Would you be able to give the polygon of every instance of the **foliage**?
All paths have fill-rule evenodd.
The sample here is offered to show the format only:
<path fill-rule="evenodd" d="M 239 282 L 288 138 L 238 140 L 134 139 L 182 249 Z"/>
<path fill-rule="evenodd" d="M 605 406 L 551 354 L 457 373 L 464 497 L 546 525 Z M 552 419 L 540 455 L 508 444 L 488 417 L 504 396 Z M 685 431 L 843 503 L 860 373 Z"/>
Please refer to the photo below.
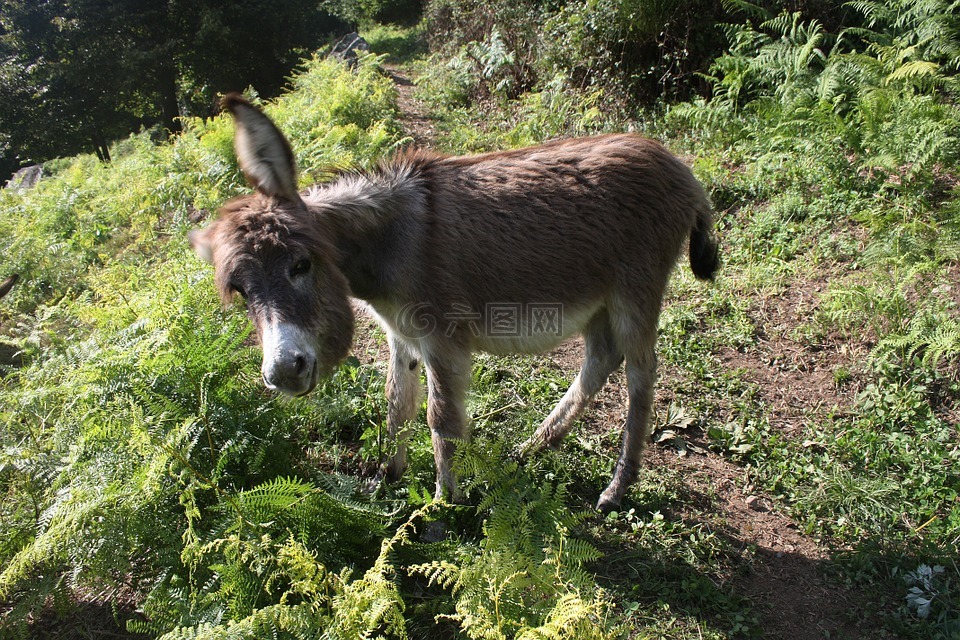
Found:
<path fill-rule="evenodd" d="M 689 160 L 714 199 L 724 250 L 724 274 L 710 288 L 695 284 L 684 267 L 673 280 L 660 331 L 659 447 L 655 456 L 720 454 L 739 467 L 721 486 L 680 464 L 642 470 L 621 511 L 601 519 L 590 510 L 616 459 L 619 431 L 606 413 L 589 412 L 561 448 L 517 464 L 510 453 L 565 390 L 567 373 L 548 358 L 478 356 L 469 403 L 476 439 L 459 447 L 455 465 L 467 494 L 466 505 L 431 503 L 432 448 L 426 428 L 415 429 L 410 446 L 411 467 L 396 486 L 369 482 L 382 446 L 384 365 L 352 357 L 307 400 L 281 401 L 262 391 L 246 322 L 235 308 L 218 309 L 208 270 L 187 250 L 184 231 L 226 198 L 244 191 L 232 152 L 229 121 L 189 119 L 176 141 L 155 146 L 145 134 L 114 144 L 110 166 L 88 156 L 50 163 L 40 187 L 23 194 L 0 192 L 0 270 L 25 276 L 3 303 L 0 334 L 22 351 L 16 362 L 4 362 L 2 419 L 0 595 L 6 604 L 0 635 L 22 637 L 35 631 L 37 615 L 69 620 L 76 600 L 133 601 L 137 610 L 127 628 L 163 638 L 431 638 L 655 637 L 712 639 L 762 635 L 768 615 L 744 590 L 765 551 L 730 526 L 723 514 L 731 482 L 785 512 L 830 555 L 814 568 L 851 597 L 848 613 L 869 632 L 905 638 L 951 638 L 960 622 L 958 438 L 960 327 L 956 290 L 960 210 L 957 196 L 955 11 L 941 0 L 849 4 L 847 22 L 828 11 L 817 19 L 729 2 L 758 22 L 724 28 L 732 40 L 708 76 L 714 94 L 629 123 L 611 117 L 609 75 L 571 91 L 572 80 L 606 55 L 590 41 L 619 26 L 596 19 L 627 4 L 587 3 L 598 15 L 573 11 L 577 4 L 493 6 L 481 30 L 416 66 L 420 96 L 434 112 L 439 147 L 456 153 L 522 145 L 553 137 L 629 127 L 660 136 Z M 292 138 L 304 185 L 353 164 L 368 165 L 405 142 L 396 120 L 395 91 L 375 55 L 363 58 L 357 75 L 314 58 L 291 81 L 291 93 L 263 107 Z M 516 43 L 505 14 L 544 45 L 561 36 L 571 41 L 538 49 L 558 56 L 575 43 L 598 55 L 546 61 Z M 787 408 L 793 379 L 823 385 L 822 398 Z M 470 27 L 448 1 L 450 33 Z M 390 28 L 378 42 L 407 41 Z M 377 352 L 382 337 L 372 332 L 366 349 Z M 545 16 L 554 33 L 528 24 Z M 631 13 L 637 33 L 651 26 Z M 584 18 L 580 32 L 562 25 Z"/>
<path fill-rule="evenodd" d="M 569 89 L 592 90 L 603 88 L 610 99 L 627 108 L 688 94 L 697 81 L 692 72 L 703 68 L 722 48 L 722 37 L 714 25 L 725 12 L 720 3 L 710 0 L 696 2 L 609 0 L 550 3 L 540 1 L 484 3 L 459 0 L 433 0 L 426 5 L 425 20 L 431 50 L 447 58 L 458 52 L 488 71 L 474 87 L 478 96 L 505 90 L 511 96 L 540 88 L 562 75 Z M 483 56 L 498 51 L 496 73 L 490 73 L 490 63 Z"/>
<path fill-rule="evenodd" d="M 411 28 L 404 28 L 390 24 L 374 24 L 365 27 L 363 35 L 365 39 L 370 44 L 371 50 L 386 56 L 386 60 L 391 63 L 409 63 L 426 53 L 425 35 L 421 27 Z"/>
<path fill-rule="evenodd" d="M 830 35 L 817 20 L 804 20 L 800 13 L 784 13 L 763 23 L 758 31 L 750 25 L 728 27 L 730 50 L 715 61 L 711 72 L 715 95 L 708 105 L 677 108 L 672 115 L 680 121 L 734 134 L 740 140 L 757 140 L 761 129 L 765 131 L 762 142 L 764 152 L 793 151 L 798 144 L 807 146 L 806 152 L 825 145 L 844 155 L 861 173 L 886 177 L 895 185 L 904 182 L 915 183 L 919 189 L 931 189 L 941 167 L 954 165 L 960 152 L 960 139 L 956 136 L 958 113 L 955 105 L 943 98 L 954 94 L 960 57 L 956 48 L 958 24 L 946 1 L 902 0 L 897 11 L 882 10 L 870 3 L 853 3 L 853 7 L 865 12 L 869 25 Z M 738 128 L 729 125 L 733 120 L 742 123 Z"/>
<path fill-rule="evenodd" d="M 700 163 L 718 205 L 728 211 L 727 251 L 735 290 L 769 289 L 769 300 L 808 280 L 827 282 L 814 317 L 798 328 L 803 343 L 831 344 L 838 340 L 863 349 L 861 360 L 833 372 L 837 387 L 853 388 L 850 405 L 810 414 L 797 436 L 786 436 L 770 421 L 761 389 L 745 380 L 746 371 L 727 373 L 717 388 L 738 398 L 731 416 L 706 430 L 713 446 L 746 464 L 752 477 L 782 499 L 810 531 L 856 549 L 850 555 L 838 554 L 845 575 L 890 599 L 890 624 L 902 637 L 951 637 L 957 626 L 955 566 L 948 564 L 960 527 L 956 498 L 960 483 L 954 467 L 958 454 L 955 413 L 960 394 L 956 373 L 960 358 L 957 302 L 949 292 L 955 279 L 957 210 L 955 189 L 960 113 L 956 107 L 957 27 L 955 7 L 946 1 L 908 0 L 886 3 L 850 2 L 859 15 L 849 28 L 830 31 L 823 23 L 795 12 L 768 16 L 760 23 L 726 27 L 731 47 L 712 67 L 713 97 L 669 108 L 666 130 L 722 153 L 716 164 Z M 898 575 L 924 565 L 948 567 L 943 591 L 914 582 L 907 593 Z M 943 608 L 936 622 L 919 613 L 932 593 Z M 731 319 L 719 323 L 729 332 Z"/>
<path fill-rule="evenodd" d="M 315 402 L 289 402 L 268 396 L 261 386 L 247 321 L 235 308 L 220 309 L 207 267 L 193 256 L 184 238 L 190 219 L 243 189 L 232 151 L 229 119 L 189 120 L 177 140 L 156 146 L 145 136 L 135 136 L 113 148 L 114 163 L 105 165 L 88 156 L 55 164 L 35 191 L 2 193 L 5 234 L 2 269 L 19 271 L 24 283 L 12 292 L 4 330 L 24 351 L 18 366 L 7 365 L 3 385 L 3 449 L 0 477 L 7 498 L 0 516 L 7 535 L 0 551 L 0 598 L 13 604 L 0 619 L 0 634 L 16 637 L 31 634 L 30 620 L 43 616 L 70 618 L 72 602 L 94 591 L 110 599 L 122 592 L 137 601 L 137 612 L 126 624 L 131 631 L 167 638 L 407 637 L 408 628 L 433 619 L 417 606 L 419 585 L 445 577 L 450 621 L 470 637 L 495 626 L 512 637 L 611 637 L 612 605 L 583 567 L 600 554 L 576 534 L 587 513 L 571 516 L 563 481 L 541 485 L 536 475 L 465 450 L 461 463 L 485 496 L 474 510 L 476 535 L 462 534 L 455 556 L 446 556 L 454 542 L 421 543 L 416 536 L 430 522 L 464 511 L 436 504 L 420 508 L 417 489 L 367 492 L 361 479 L 336 472 L 341 465 L 355 474 L 357 455 L 378 456 L 359 442 L 383 425 L 382 372 L 353 359 L 315 392 Z M 403 142 L 394 122 L 395 94 L 390 81 L 375 71 L 380 58 L 367 56 L 355 74 L 332 62 L 314 59 L 291 82 L 291 92 L 265 108 L 291 138 L 307 182 L 346 165 L 367 164 Z M 343 466 L 342 438 L 354 443 Z M 418 571 L 398 560 L 416 555 Z M 46 248 L 53 237 L 63 244 L 56 252 Z M 433 565 L 437 557 L 454 557 L 450 564 Z"/>
<path fill-rule="evenodd" d="M 160 45 L 156 38 L 163 30 L 151 33 L 148 25 L 158 25 L 158 11 L 134 11 L 126 1 L 103 3 L 77 2 L 5 2 L 0 10 L 0 22 L 3 26 L 0 48 L 4 101 L 0 126 L 4 138 L 3 155 L 18 154 L 22 160 L 42 160 L 91 148 L 105 158 L 110 140 L 135 129 L 140 119 L 157 118 L 164 108 L 162 83 L 166 81 L 172 88 L 174 79 L 165 59 L 157 55 Z M 166 113 L 168 122 L 176 115 L 176 99 L 174 95 L 173 113 Z M 132 55 L 136 49 L 148 55 Z"/>
<path fill-rule="evenodd" d="M 515 147 L 537 143 L 550 138 L 598 133 L 611 128 L 611 118 L 603 111 L 604 93 L 601 89 L 577 91 L 568 88 L 564 79 L 559 76 L 540 90 L 526 93 L 513 100 L 508 100 L 506 94 L 492 97 L 479 105 L 471 105 L 473 88 L 480 72 L 462 55 L 443 62 L 434 57 L 426 58 L 418 82 L 418 96 L 438 114 L 438 127 L 444 130 L 446 136 L 438 143 L 447 150 L 466 152 Z M 491 111 L 491 103 L 496 101 L 500 105 Z"/>
<path fill-rule="evenodd" d="M 426 5 L 425 28 L 431 50 L 444 59 L 449 59 L 448 66 L 460 68 L 459 73 L 472 75 L 465 88 L 471 101 L 482 100 L 490 95 L 512 97 L 534 88 L 536 77 L 534 67 L 537 45 L 540 39 L 538 28 L 542 19 L 542 9 L 536 1 L 484 3 L 440 0 Z"/>
<path fill-rule="evenodd" d="M 46 2 L 4 2 L 0 14 L 0 174 L 30 162 L 39 162 L 84 151 L 94 151 L 104 160 L 109 158 L 109 144 L 133 131 L 153 124 L 178 132 L 180 115 L 210 115 L 219 94 L 255 86 L 264 96 L 276 95 L 300 58 L 319 47 L 328 35 L 344 28 L 341 22 L 320 11 L 313 2 L 270 3 L 250 1 L 234 5 L 206 1 L 172 2 L 149 6 L 129 0 L 111 0 L 107 2 L 54 0 Z"/>
<path fill-rule="evenodd" d="M 479 490 L 481 498 L 478 510 L 488 514 L 483 524 L 483 538 L 476 549 L 466 545 L 459 550 L 455 561 L 443 560 L 412 566 L 409 570 L 452 592 L 456 612 L 450 615 L 470 638 L 612 638 L 608 620 L 610 604 L 601 590 L 597 590 L 584 566 L 602 555 L 592 545 L 571 535 L 576 526 L 590 516 L 590 512 L 572 513 L 567 504 L 567 490 L 562 482 L 545 482 L 520 469 L 516 462 L 502 464 L 504 453 L 499 446 L 488 452 L 465 446 L 458 449 L 456 469 L 464 476 L 469 491 Z"/>
<path fill-rule="evenodd" d="M 708 0 L 695 2 L 615 0 L 580 0 L 561 4 L 559 10 L 551 14 L 545 25 L 546 43 L 541 65 L 555 73 L 563 73 L 574 86 L 602 87 L 628 106 L 672 101 L 689 95 L 699 82 L 695 72 L 704 68 L 722 48 L 722 36 L 716 25 L 726 13 L 721 3 Z"/>
<path fill-rule="evenodd" d="M 423 0 L 323 0 L 320 5 L 324 10 L 347 21 L 355 26 L 375 27 L 376 23 L 393 23 L 403 25 L 413 25 L 420 19 L 423 9 Z M 376 49 L 381 52 L 384 50 Z"/>
<path fill-rule="evenodd" d="M 133 589 L 143 594 L 150 628 L 234 616 L 259 605 L 255 576 L 270 577 L 262 567 L 246 570 L 271 549 L 312 554 L 340 571 L 378 543 L 388 510 L 368 501 L 354 501 L 355 484 L 288 464 L 311 424 L 321 423 L 316 405 L 283 403 L 265 397 L 260 388 L 246 320 L 234 312 L 220 310 L 208 272 L 189 250 L 183 237 L 192 216 L 206 211 L 243 189 L 231 147 L 232 126 L 222 117 L 207 121 L 191 120 L 176 141 L 155 147 L 146 136 L 136 136 L 113 148 L 114 162 L 107 166 L 88 156 L 50 167 L 52 175 L 30 192 L 2 191 L 4 232 L 2 270 L 21 273 L 21 283 L 5 300 L 4 333 L 20 347 L 19 368 L 5 362 L 2 484 L 8 496 L 22 496 L 3 509 L 4 530 L 11 532 L 3 546 L 0 590 L 19 604 L 3 618 L 5 627 L 16 628 L 53 593 L 65 594 L 88 588 Z M 311 95 L 312 121 L 302 95 L 293 94 L 269 107 L 277 120 L 329 142 L 322 150 L 302 144 L 302 163 L 366 163 L 398 145 L 389 81 L 376 74 L 372 57 L 354 75 L 334 62 L 311 60 L 293 82 L 300 87 L 326 86 L 322 100 Z M 317 540 L 308 550 L 292 547 L 294 541 Z"/>

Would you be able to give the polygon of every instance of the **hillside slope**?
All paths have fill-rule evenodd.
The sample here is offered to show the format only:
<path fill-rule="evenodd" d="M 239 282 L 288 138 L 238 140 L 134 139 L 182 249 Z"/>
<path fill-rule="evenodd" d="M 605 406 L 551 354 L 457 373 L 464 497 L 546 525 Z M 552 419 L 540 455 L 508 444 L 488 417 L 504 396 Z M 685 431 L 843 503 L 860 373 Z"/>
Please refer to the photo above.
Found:
<path fill-rule="evenodd" d="M 144 134 L 117 145 L 110 166 L 87 157 L 58 161 L 33 192 L 0 192 L 0 274 L 19 272 L 23 279 L 1 303 L 0 336 L 20 349 L 15 361 L 3 363 L 3 428 L 0 581 L 3 635 L 24 637 L 59 628 L 77 634 L 97 632 L 104 620 L 80 613 L 116 608 L 127 632 L 166 638 L 278 637 L 499 638 L 953 637 L 960 617 L 956 544 L 960 534 L 958 406 L 960 209 L 954 169 L 932 161 L 889 169 L 834 143 L 827 128 L 788 135 L 794 113 L 777 123 L 716 104 L 681 104 L 660 117 L 623 122 L 602 113 L 599 98 L 549 88 L 509 101 L 451 108 L 422 62 L 379 69 L 383 59 L 373 56 L 354 72 L 315 58 L 293 79 L 290 92 L 265 108 L 292 140 L 305 186 L 351 165 L 366 166 L 412 141 L 455 152 L 526 144 L 550 137 L 629 127 L 663 139 L 689 161 L 714 198 L 724 253 L 723 275 L 709 287 L 678 267 L 662 317 L 656 434 L 641 477 L 620 511 L 604 519 L 590 508 L 614 462 L 626 402 L 622 374 L 615 375 L 563 447 L 518 465 L 512 452 L 560 397 L 582 357 L 577 341 L 543 357 L 476 357 L 470 411 L 477 435 L 456 460 L 467 493 L 465 505 L 431 504 L 434 456 L 425 427 L 411 440 L 411 467 L 398 484 L 370 484 L 383 453 L 385 340 L 370 321 L 361 326 L 351 358 L 309 398 L 284 402 L 259 384 L 258 352 L 239 304 L 221 309 L 209 270 L 188 248 L 185 234 L 229 197 L 246 191 L 233 157 L 229 120 L 191 121 L 176 141 L 155 147 Z M 891 103 L 889 117 L 921 113 L 923 97 Z"/>

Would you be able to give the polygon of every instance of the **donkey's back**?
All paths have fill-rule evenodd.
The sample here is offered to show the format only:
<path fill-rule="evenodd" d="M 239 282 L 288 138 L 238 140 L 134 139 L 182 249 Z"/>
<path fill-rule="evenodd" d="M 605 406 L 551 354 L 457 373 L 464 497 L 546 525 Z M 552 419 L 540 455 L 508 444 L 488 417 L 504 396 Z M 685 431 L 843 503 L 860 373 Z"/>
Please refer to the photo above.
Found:
<path fill-rule="evenodd" d="M 558 141 L 531 148 L 473 156 L 445 158 L 428 157 L 408 158 L 429 197 L 424 205 L 398 223 L 415 242 L 398 246 L 401 256 L 395 269 L 405 283 L 416 285 L 403 302 L 430 303 L 439 318 L 456 314 L 450 308 L 468 309 L 479 324 L 491 325 L 490 311 L 519 307 L 520 320 L 528 319 L 528 305 L 555 305 L 562 310 L 560 338 L 577 331 L 600 308 L 612 305 L 658 310 L 666 281 L 686 241 L 691 240 L 691 263 L 699 277 L 712 278 L 718 257 L 710 239 L 711 207 L 702 189 L 688 168 L 658 143 L 631 133 Z M 553 343 L 521 329 L 517 332 L 531 341 L 507 341 L 505 336 L 476 335 L 478 347 L 497 352 L 542 350 Z"/>
<path fill-rule="evenodd" d="M 428 197 L 400 218 L 404 236 L 414 241 L 397 244 L 396 270 L 404 286 L 389 287 L 395 302 L 370 301 L 390 333 L 393 355 L 388 392 L 406 420 L 414 413 L 402 390 L 415 386 L 417 378 L 402 363 L 425 359 L 432 396 L 428 408 L 438 467 L 438 493 L 457 489 L 449 469 L 449 438 L 465 438 L 467 433 L 463 400 L 470 375 L 468 354 L 476 348 L 500 354 L 544 351 L 575 332 L 584 336 L 585 360 L 570 390 L 522 448 L 525 452 L 557 445 L 608 378 L 625 360 L 630 403 L 621 454 L 613 478 L 597 504 L 603 511 L 616 507 L 636 474 L 643 445 L 648 438 L 656 368 L 655 343 L 662 298 L 670 273 L 685 245 L 689 246 L 690 265 L 698 278 L 711 280 L 718 266 L 711 205 L 691 170 L 658 143 L 638 136 L 625 134 L 561 141 L 515 151 L 454 158 L 411 157 L 394 166 L 409 170 Z M 405 465 L 402 452 L 390 462 L 394 475 Z"/>

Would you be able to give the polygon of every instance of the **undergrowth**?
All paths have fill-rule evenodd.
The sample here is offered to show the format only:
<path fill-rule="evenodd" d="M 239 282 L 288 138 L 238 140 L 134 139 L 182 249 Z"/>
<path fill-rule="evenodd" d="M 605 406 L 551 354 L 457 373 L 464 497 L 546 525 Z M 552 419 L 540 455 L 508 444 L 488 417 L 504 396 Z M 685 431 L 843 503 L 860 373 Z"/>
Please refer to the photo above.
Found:
<path fill-rule="evenodd" d="M 716 448 L 743 462 L 757 481 L 785 502 L 809 531 L 837 545 L 839 566 L 858 586 L 884 593 L 886 623 L 904 637 L 953 637 L 960 625 L 955 548 L 960 535 L 957 412 L 960 395 L 956 254 L 958 131 L 956 22 L 943 3 L 903 1 L 895 12 L 880 3 L 853 3 L 869 20 L 869 27 L 834 34 L 799 14 L 784 14 L 754 26 L 729 27 L 731 50 L 714 64 L 714 99 L 672 108 L 666 130 L 683 134 L 689 146 L 704 145 L 727 156 L 712 166 L 701 162 L 728 231 L 728 290 L 760 290 L 759 303 L 810 280 L 824 283 L 816 310 L 794 330 L 793 341 L 831 346 L 845 343 L 866 353 L 865 360 L 851 360 L 834 371 L 834 382 L 851 404 L 808 414 L 802 434 L 781 435 L 758 389 L 734 404 L 727 425 L 710 434 Z M 907 596 L 903 574 L 938 565 L 936 596 L 923 610 Z M 725 387 L 728 393 L 743 380 L 736 375 Z"/>
<path fill-rule="evenodd" d="M 163 638 L 285 638 L 432 637 L 430 630 L 442 624 L 469 638 L 605 638 L 617 635 L 616 607 L 585 568 L 600 554 L 578 533 L 589 512 L 570 513 L 565 480 L 544 481 L 530 472 L 464 448 L 458 460 L 463 476 L 477 488 L 473 507 L 431 504 L 414 483 L 371 493 L 363 474 L 380 455 L 383 371 L 352 358 L 306 402 L 283 401 L 263 391 L 248 322 L 237 308 L 220 309 L 208 268 L 193 256 L 184 237 L 188 229 L 226 198 L 244 191 L 231 147 L 232 129 L 228 118 L 185 122 L 185 133 L 169 144 L 155 146 L 145 134 L 121 142 L 109 166 L 87 157 L 57 162 L 37 189 L 28 193 L 2 192 L 3 270 L 21 273 L 22 283 L 4 303 L 3 339 L 19 348 L 17 360 L 4 363 L 0 479 L 4 492 L 0 565 L 1 635 L 29 638 L 43 619 L 65 624 L 78 606 L 134 601 L 137 610 L 124 614 L 128 631 Z M 265 108 L 289 134 L 308 182 L 346 167 L 371 163 L 405 142 L 395 123 L 394 88 L 370 55 L 355 73 L 329 61 L 311 60 L 291 81 L 291 92 Z M 414 471 L 433 465 L 413 446 Z"/>
<path fill-rule="evenodd" d="M 468 498 L 459 506 L 431 502 L 432 450 L 425 427 L 411 438 L 411 468 L 395 486 L 370 482 L 384 447 L 384 364 L 353 356 L 307 400 L 280 400 L 263 391 L 247 320 L 238 309 L 218 307 L 210 272 L 188 249 L 184 234 L 228 198 L 246 191 L 234 159 L 229 120 L 187 120 L 181 137 L 157 146 L 145 132 L 118 144 L 107 166 L 88 156 L 55 161 L 32 192 L 0 191 L 0 271 L 21 273 L 22 281 L 2 303 L 0 338 L 19 353 L 2 364 L 2 408 L 0 589 L 2 637 L 28 637 L 50 617 L 65 625 L 79 604 L 135 603 L 123 621 L 130 631 L 163 638 L 634 638 L 722 638 L 761 635 L 765 612 L 740 592 L 754 550 L 726 534 L 711 494 L 696 494 L 677 470 L 646 469 L 619 512 L 602 519 L 589 508 L 612 471 L 620 425 L 599 425 L 590 413 L 561 449 L 519 465 L 510 453 L 565 391 L 569 373 L 541 358 L 477 356 L 470 406 L 477 437 L 458 449 L 456 466 Z M 526 87 L 506 34 L 491 32 L 445 56 L 412 63 L 420 96 L 437 117 L 439 148 L 458 153 L 524 145 L 555 137 L 630 128 L 658 136 L 687 158 L 713 198 L 724 255 L 723 275 L 708 289 L 679 268 L 661 322 L 660 359 L 671 386 L 657 438 L 690 456 L 706 447 L 726 457 L 832 554 L 824 569 L 839 586 L 866 594 L 866 604 L 852 603 L 849 617 L 901 638 L 955 637 L 960 619 L 960 580 L 955 553 L 960 534 L 958 242 L 956 56 L 954 15 L 941 0 L 900 0 L 894 13 L 879 3 L 854 2 L 861 26 L 835 34 L 802 14 L 766 15 L 727 30 L 731 45 L 709 73 L 714 96 L 639 115 L 627 124 L 597 84 L 574 90 L 562 74 Z M 353 165 L 368 165 L 408 142 L 397 122 L 395 89 L 372 54 L 353 72 L 316 58 L 290 79 L 290 92 L 265 108 L 291 138 L 305 185 Z M 799 427 L 784 430 L 770 401 L 769 382 L 727 365 L 731 354 L 758 355 L 774 339 L 805 355 L 832 348 L 844 356 L 829 362 L 836 406 L 802 408 Z M 792 318 L 768 319 L 798 289 L 812 302 Z M 407 57 L 413 45 L 385 29 L 377 36 Z M 803 374 L 786 359 L 774 366 Z"/>

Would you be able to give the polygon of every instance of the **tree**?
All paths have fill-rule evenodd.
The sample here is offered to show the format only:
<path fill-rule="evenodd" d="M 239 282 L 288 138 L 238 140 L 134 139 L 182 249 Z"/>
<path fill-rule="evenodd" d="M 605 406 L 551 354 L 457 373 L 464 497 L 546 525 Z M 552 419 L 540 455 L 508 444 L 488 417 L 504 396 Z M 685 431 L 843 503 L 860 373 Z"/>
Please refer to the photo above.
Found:
<path fill-rule="evenodd" d="M 0 170 L 8 172 L 23 164 L 92 149 L 102 160 L 109 160 L 109 143 L 143 126 L 158 124 L 170 131 L 177 131 L 179 115 L 207 115 L 215 109 L 217 94 L 254 86 L 262 96 L 276 95 L 298 61 L 343 27 L 343 23 L 318 9 L 315 0 L 290 0 L 279 4 L 268 0 L 242 0 L 228 3 L 218 0 L 9 0 L 0 4 Z"/>
<path fill-rule="evenodd" d="M 222 0 L 172 0 L 169 5 L 172 22 L 177 35 L 176 56 L 179 66 L 183 105 L 189 111 L 199 114 L 214 108 L 217 95 L 230 91 L 241 91 L 252 85 L 263 96 L 277 95 L 300 60 L 327 42 L 332 35 L 347 33 L 347 24 L 319 9 L 316 0 L 288 0 L 282 3 L 271 0 L 241 0 L 225 4 Z"/>
<path fill-rule="evenodd" d="M 136 125 L 137 120 L 153 114 L 149 111 L 130 109 L 137 101 L 137 78 L 142 77 L 143 57 L 125 55 L 134 47 L 133 34 L 118 17 L 126 13 L 127 0 L 20 0 L 3 3 L 0 14 L 3 89 L 1 125 L 11 151 L 22 160 L 35 160 L 91 148 L 103 159 L 107 159 L 109 140 Z"/>

